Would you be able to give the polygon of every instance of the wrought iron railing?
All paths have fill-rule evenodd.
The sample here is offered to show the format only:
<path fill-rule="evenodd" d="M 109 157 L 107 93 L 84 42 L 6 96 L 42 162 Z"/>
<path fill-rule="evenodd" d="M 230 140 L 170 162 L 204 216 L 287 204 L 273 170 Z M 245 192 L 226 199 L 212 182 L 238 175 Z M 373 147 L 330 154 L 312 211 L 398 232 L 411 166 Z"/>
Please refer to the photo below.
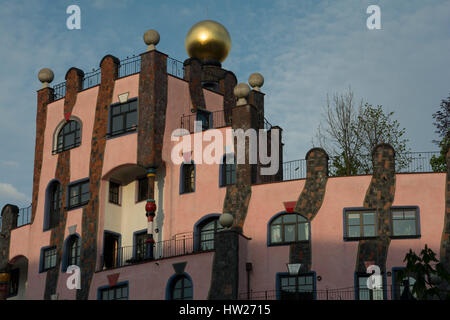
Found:
<path fill-rule="evenodd" d="M 140 68 L 141 62 L 140 56 L 134 56 L 134 55 L 131 57 L 127 57 L 127 58 L 120 61 L 119 72 L 119 73 L 118 77 L 121 78 L 138 73 L 140 72 Z"/>
<path fill-rule="evenodd" d="M 402 163 L 406 163 L 402 167 L 398 168 L 397 171 L 399 173 L 411 173 L 420 172 L 424 173 L 429 172 L 433 172 L 432 165 L 431 167 L 430 161 L 433 156 L 437 157 L 441 156 L 439 152 L 408 152 L 400 156 L 407 161 L 402 161 Z"/>
<path fill-rule="evenodd" d="M 219 110 L 221 111 L 215 111 L 210 113 L 209 122 L 208 124 L 205 124 L 205 130 L 206 128 L 210 129 L 214 128 L 214 129 L 226 127 L 227 125 L 225 118 L 225 114 L 224 110 Z M 187 130 L 191 133 L 193 133 L 195 128 L 195 121 L 199 121 L 201 120 L 197 120 L 197 113 L 192 113 L 194 114 L 186 115 L 182 115 L 181 118 L 181 128 Z M 202 128 L 199 129 L 202 130 Z"/>
<path fill-rule="evenodd" d="M 173 76 L 183 79 L 184 77 L 184 66 L 183 62 L 180 61 L 170 57 L 168 57 L 167 60 L 167 73 Z"/>
<path fill-rule="evenodd" d="M 89 73 L 86 73 L 84 77 L 83 78 L 82 86 L 83 90 L 85 90 L 95 86 L 99 85 L 101 80 L 101 70 L 99 69 L 93 69 L 93 71 Z"/>
<path fill-rule="evenodd" d="M 66 82 L 62 82 L 62 83 L 57 84 L 53 87 L 54 91 L 54 100 L 58 100 L 65 97 L 66 91 Z"/>
<path fill-rule="evenodd" d="M 121 267 L 138 263 L 186 255 L 207 251 L 205 250 L 201 250 L 201 246 L 197 246 L 200 248 L 194 248 L 194 238 L 192 232 L 175 238 L 154 243 L 152 254 L 149 254 L 147 244 L 143 244 L 131 246 L 121 247 L 108 253 L 109 252 L 104 252 L 101 256 L 101 270 Z M 211 246 L 205 246 L 213 249 L 214 239 L 211 240 Z M 206 243 L 203 239 L 202 244 Z"/>
<path fill-rule="evenodd" d="M 23 208 L 19 209 L 19 211 L 17 219 L 17 227 L 20 227 L 31 223 L 32 207 L 31 203 L 30 206 Z"/>

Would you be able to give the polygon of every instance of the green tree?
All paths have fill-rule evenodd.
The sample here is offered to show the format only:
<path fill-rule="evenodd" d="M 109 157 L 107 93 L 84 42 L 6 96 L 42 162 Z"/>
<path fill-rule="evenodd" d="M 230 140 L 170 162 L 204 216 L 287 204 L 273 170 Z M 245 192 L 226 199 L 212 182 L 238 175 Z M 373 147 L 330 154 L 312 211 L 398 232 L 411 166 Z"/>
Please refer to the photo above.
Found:
<path fill-rule="evenodd" d="M 372 173 L 372 152 L 374 147 L 381 143 L 389 143 L 396 152 L 397 171 L 405 167 L 409 164 L 407 144 L 408 140 L 404 137 L 406 129 L 400 127 L 399 122 L 393 118 L 394 112 L 384 112 L 382 105 L 374 106 L 363 101 L 357 104 L 354 101 L 354 95 L 350 87 L 348 91 L 342 94 L 334 94 L 333 99 L 327 98 L 326 111 L 323 116 L 323 120 L 317 131 L 313 144 L 317 144 L 326 150 L 330 157 L 331 161 L 330 174 L 338 176 L 344 175 L 367 174 Z"/>
<path fill-rule="evenodd" d="M 447 171 L 446 155 L 447 151 L 450 146 L 450 97 L 441 101 L 440 108 L 437 112 L 433 114 L 434 124 L 436 128 L 435 134 L 436 132 L 439 136 L 439 140 L 432 141 L 437 144 L 440 148 L 440 157 L 433 156 L 430 161 L 430 163 L 434 172 L 443 172 Z"/>
<path fill-rule="evenodd" d="M 412 293 L 420 300 L 435 299 L 437 298 L 441 300 L 446 299 L 450 299 L 450 291 L 441 289 L 444 287 L 450 282 L 450 275 L 447 271 L 442 263 L 436 258 L 436 254 L 425 244 L 425 248 L 418 255 L 410 249 L 403 260 L 406 262 L 406 268 L 399 273 L 399 281 L 401 281 L 409 276 L 414 276 L 415 282 L 412 288 Z"/>

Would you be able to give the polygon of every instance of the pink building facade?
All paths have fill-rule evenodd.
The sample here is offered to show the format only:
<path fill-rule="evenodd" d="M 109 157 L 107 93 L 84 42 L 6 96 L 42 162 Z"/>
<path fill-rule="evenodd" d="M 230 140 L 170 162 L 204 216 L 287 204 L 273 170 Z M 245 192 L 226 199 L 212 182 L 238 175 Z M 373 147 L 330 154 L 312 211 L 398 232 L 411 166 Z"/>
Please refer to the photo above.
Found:
<path fill-rule="evenodd" d="M 264 121 L 264 94 L 256 87 L 245 96 L 246 104 L 238 105 L 233 91 L 237 83 L 235 75 L 218 65 L 207 65 L 192 57 L 181 63 L 156 50 L 151 50 L 123 62 L 108 54 L 101 60 L 99 72 L 89 74 L 73 67 L 67 72 L 65 83 L 53 87 L 45 87 L 37 92 L 37 121 L 32 205 L 27 212 L 9 204 L 2 209 L 2 227 L 0 269 L 5 276 L 3 296 L 12 299 L 280 299 L 295 297 L 309 299 L 399 299 L 404 287 L 395 275 L 404 265 L 403 259 L 410 249 L 418 252 L 426 245 L 446 259 L 445 245 L 449 230 L 444 229 L 450 210 L 449 173 L 412 172 L 398 173 L 395 169 L 395 151 L 388 145 L 379 145 L 373 152 L 374 170 L 372 175 L 336 177 L 330 175 L 327 154 L 321 149 L 313 149 L 292 168 L 281 160 L 278 174 L 262 177 L 260 164 L 195 163 L 194 138 L 216 128 L 223 133 L 230 129 L 280 130 Z M 191 152 L 183 152 L 184 163 L 173 163 L 172 152 L 178 143 L 172 135 L 179 128 L 186 129 L 192 140 Z M 379 265 L 384 287 L 378 291 L 367 289 L 368 265 Z M 68 287 L 68 266 L 80 267 L 81 289 Z M 222 213 L 233 214 L 232 228 L 224 228 L 218 220 Z M 224 139 L 220 158 L 236 150 L 235 141 L 229 145 Z M 150 220 L 147 205 L 150 201 L 155 203 L 154 215 Z M 295 275 L 288 272 L 287 264 L 300 265 Z M 194 120 L 201 121 L 202 131 L 194 133 Z M 210 142 L 202 141 L 203 150 Z M 26 214 L 25 223 L 18 223 Z"/>

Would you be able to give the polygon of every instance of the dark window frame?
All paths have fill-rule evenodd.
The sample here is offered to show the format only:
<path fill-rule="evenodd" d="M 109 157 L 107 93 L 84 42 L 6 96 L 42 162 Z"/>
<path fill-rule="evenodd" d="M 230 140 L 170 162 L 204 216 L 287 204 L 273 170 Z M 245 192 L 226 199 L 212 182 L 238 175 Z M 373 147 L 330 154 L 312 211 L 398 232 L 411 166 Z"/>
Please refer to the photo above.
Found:
<path fill-rule="evenodd" d="M 53 181 L 50 186 L 49 200 L 48 219 L 48 225 L 46 230 L 52 229 L 58 226 L 60 220 L 60 216 L 63 209 L 63 187 L 59 181 Z"/>
<path fill-rule="evenodd" d="M 41 271 L 44 272 L 45 272 L 54 268 L 56 268 L 57 262 L 57 250 L 56 246 L 52 246 L 54 247 L 47 247 L 42 249 L 42 264 Z M 47 259 L 47 257 L 53 257 L 54 255 L 54 265 L 46 265 Z M 53 253 L 49 255 L 46 254 L 49 252 L 52 251 Z M 50 263 L 52 259 L 53 258 L 49 258 Z"/>
<path fill-rule="evenodd" d="M 220 225 L 219 218 L 219 216 L 215 217 L 214 217 L 207 219 L 206 219 L 199 225 L 198 230 L 198 238 L 197 240 L 198 246 L 197 250 L 203 252 L 208 251 L 215 250 L 215 237 L 218 231 L 225 229 Z M 214 238 L 210 239 L 204 240 L 202 238 L 205 234 L 209 235 L 212 234 Z M 212 229 L 204 230 L 205 227 L 211 223 L 215 223 Z M 203 244 L 207 244 L 206 245 L 204 249 Z M 211 245 L 212 242 L 212 247 Z"/>
<path fill-rule="evenodd" d="M 68 252 L 67 253 L 67 266 L 74 265 L 80 266 L 81 262 L 81 240 L 78 236 L 74 235 L 72 235 L 69 240 L 69 242 L 67 248 Z M 75 250 L 75 257 L 74 254 L 74 248 Z"/>
<path fill-rule="evenodd" d="M 51 154 L 57 154 L 77 147 L 81 145 L 81 124 L 79 120 L 75 119 L 71 119 L 68 121 L 66 121 L 56 135 L 56 139 L 54 149 Z M 66 145 L 66 138 L 71 135 L 74 135 L 74 141 L 71 145 Z M 75 127 L 71 128 L 68 126 L 72 126 L 75 122 Z"/>
<path fill-rule="evenodd" d="M 382 291 L 383 298 L 381 299 L 374 299 L 374 290 L 368 288 L 366 289 L 364 288 L 369 296 L 369 299 L 361 299 L 361 293 L 360 280 L 361 278 L 365 279 L 369 278 L 372 274 L 357 272 L 355 272 L 355 300 L 359 300 L 364 301 L 364 300 L 373 301 L 377 301 L 386 300 L 387 298 L 387 283 L 386 274 L 384 273 L 381 274 L 383 286 Z"/>
<path fill-rule="evenodd" d="M 180 194 L 184 194 L 191 193 L 195 192 L 195 180 L 196 172 L 195 163 L 191 161 L 190 163 L 183 163 L 180 168 L 181 172 L 180 190 Z"/>
<path fill-rule="evenodd" d="M 128 282 L 124 283 L 120 283 L 114 286 L 110 287 L 110 286 L 98 288 L 98 300 L 129 300 L 129 286 Z M 118 299 L 117 296 L 117 290 L 119 289 L 121 290 L 121 294 L 123 293 L 123 289 L 126 289 L 126 295 Z M 108 297 L 108 299 L 103 299 L 104 293 L 107 293 Z M 112 292 L 113 298 L 114 299 L 109 299 L 110 292 Z"/>
<path fill-rule="evenodd" d="M 300 300 L 316 300 L 316 274 L 313 270 L 312 272 L 301 273 L 297 275 L 291 275 L 288 273 L 277 273 L 277 300 L 287 300 L 291 299 Z M 292 279 L 293 277 L 295 280 L 295 291 L 283 290 L 283 283 L 283 279 Z M 311 284 L 307 284 L 305 279 L 305 284 L 301 284 L 300 281 L 301 278 L 311 278 Z M 305 291 L 301 291 L 302 286 L 311 286 L 311 290 Z M 288 285 L 289 288 L 293 286 Z"/>
<path fill-rule="evenodd" d="M 202 131 L 205 131 L 210 129 L 213 128 L 213 123 L 212 112 L 208 111 L 209 110 L 200 109 L 198 108 L 196 112 L 196 116 L 195 120 L 197 121 L 201 121 L 202 123 Z M 205 121 L 202 120 L 205 119 Z M 203 119 L 201 118 L 204 117 Z"/>
<path fill-rule="evenodd" d="M 374 239 L 378 237 L 378 213 L 376 209 L 364 208 L 344 208 L 344 224 L 343 222 L 344 229 L 344 241 L 356 241 L 368 239 Z M 353 237 L 349 236 L 349 226 L 357 226 L 355 225 L 349 225 L 348 218 L 349 214 L 359 214 L 359 219 L 360 233 L 358 237 Z M 374 213 L 374 224 L 364 224 L 363 213 Z M 374 236 L 364 236 L 364 226 L 374 226 Z"/>
<path fill-rule="evenodd" d="M 147 233 L 146 229 L 141 231 L 135 232 L 133 236 L 134 243 L 133 254 L 134 259 L 138 260 L 142 260 L 146 259 L 146 253 L 147 247 L 146 243 L 147 237 Z"/>
<path fill-rule="evenodd" d="M 74 182 L 68 185 L 67 190 L 68 190 L 67 195 L 67 199 L 66 204 L 68 209 L 75 209 L 84 206 L 89 203 L 90 193 L 90 180 L 85 179 L 78 182 Z M 72 196 L 72 191 L 74 188 L 78 188 L 77 194 L 76 196 Z M 84 185 L 88 185 L 88 191 L 86 192 L 82 192 L 82 190 Z M 74 204 L 71 204 L 71 200 L 75 198 L 79 200 Z M 88 195 L 88 196 L 87 200 L 83 201 L 82 202 L 83 195 Z"/>
<path fill-rule="evenodd" d="M 131 99 L 124 103 L 117 103 L 110 105 L 109 112 L 108 130 L 107 137 L 110 138 L 120 136 L 129 133 L 137 131 L 138 125 L 138 98 L 133 98 L 135 99 Z M 118 118 L 122 116 L 122 121 L 121 128 L 119 129 L 114 128 L 114 119 Z M 131 114 L 136 114 L 135 118 L 136 118 L 135 124 L 131 125 L 132 126 L 127 126 L 127 121 Z M 120 109 L 128 104 L 128 111 L 123 111 Z M 115 114 L 114 113 L 117 108 L 120 111 Z M 130 107 L 136 108 L 130 111 Z"/>
<path fill-rule="evenodd" d="M 184 275 L 179 275 L 175 277 L 172 281 L 170 290 L 171 296 L 171 300 L 193 300 L 193 283 L 191 279 L 189 279 L 186 275 L 182 274 Z M 180 291 L 181 295 L 180 294 L 180 298 L 175 298 L 175 290 Z M 186 289 L 191 289 L 191 294 L 192 296 L 185 296 L 186 294 Z M 181 280 L 181 288 L 176 288 L 177 283 L 180 282 Z M 185 286 L 185 281 L 189 282 L 190 286 Z"/>
<path fill-rule="evenodd" d="M 389 213 L 390 219 L 391 239 L 414 239 L 419 238 L 421 237 L 420 222 L 420 210 L 418 206 L 400 206 L 398 207 L 391 207 Z M 412 220 L 410 219 L 393 219 L 393 212 L 399 211 L 403 211 L 403 217 L 404 215 L 404 211 L 411 211 L 414 210 L 415 212 L 415 219 L 414 217 L 415 223 L 415 234 L 413 235 L 395 235 L 394 232 L 394 220 Z"/>
<path fill-rule="evenodd" d="M 405 272 L 403 271 L 407 268 L 403 267 L 393 267 L 392 270 L 392 300 L 400 300 L 402 295 L 403 279 L 399 279 L 400 273 Z M 406 277 L 408 277 L 408 282 L 410 282 L 410 291 L 412 295 L 412 291 L 413 287 L 409 278 L 413 278 L 415 282 L 416 280 L 413 273 L 408 273 L 407 272 Z"/>
<path fill-rule="evenodd" d="M 268 246 L 275 246 L 288 245 L 294 243 L 309 242 L 311 238 L 311 229 L 310 231 L 311 225 L 309 220 L 301 214 L 296 212 L 283 212 L 276 215 L 269 221 L 268 226 Z M 295 225 L 295 241 L 285 241 L 285 225 Z M 281 231 L 280 235 L 281 241 L 275 243 L 272 238 L 272 226 L 277 225 L 281 226 Z M 307 224 L 307 239 L 299 240 L 298 238 L 299 228 L 299 224 Z M 284 223 L 284 216 L 295 215 L 296 217 L 296 223 L 292 222 Z M 280 224 L 275 222 L 280 217 L 282 218 L 282 222 Z M 299 221 L 299 216 L 305 220 L 303 221 Z"/>
<path fill-rule="evenodd" d="M 220 166 L 221 173 L 220 171 L 221 177 L 220 186 L 223 187 L 228 185 L 232 185 L 236 184 L 236 159 L 234 155 L 235 154 L 227 154 L 223 156 L 222 161 L 222 162 Z M 227 163 L 226 159 L 227 159 L 228 156 L 233 156 L 234 162 L 235 163 Z"/>
<path fill-rule="evenodd" d="M 121 184 L 110 180 L 109 183 L 109 192 L 108 197 L 109 203 L 111 203 L 120 206 L 121 204 L 120 198 Z"/>
<path fill-rule="evenodd" d="M 137 192 L 136 203 L 140 202 L 145 201 L 148 199 L 148 178 L 145 176 L 137 179 Z"/>

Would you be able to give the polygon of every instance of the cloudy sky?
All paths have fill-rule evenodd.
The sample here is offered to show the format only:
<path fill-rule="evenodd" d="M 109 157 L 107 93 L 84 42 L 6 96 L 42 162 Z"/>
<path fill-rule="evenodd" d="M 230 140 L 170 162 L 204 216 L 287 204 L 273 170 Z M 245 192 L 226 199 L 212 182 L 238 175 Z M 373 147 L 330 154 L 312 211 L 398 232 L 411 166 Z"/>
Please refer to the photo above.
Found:
<path fill-rule="evenodd" d="M 227 27 L 232 37 L 232 51 L 222 67 L 233 71 L 241 82 L 246 82 L 250 73 L 259 72 L 266 76 L 263 91 L 266 95 L 266 119 L 284 128 L 285 160 L 302 159 L 311 147 L 311 140 L 320 122 L 327 93 L 342 92 L 351 85 L 357 99 L 364 99 L 373 104 L 382 104 L 386 110 L 395 111 L 395 116 L 406 129 L 412 151 L 433 151 L 438 149 L 431 142 L 435 137 L 431 114 L 438 110 L 439 102 L 450 94 L 450 36 L 450 1 L 439 0 L 377 1 L 340 0 L 326 1 L 298 0 L 214 1 L 210 0 L 186 1 L 126 0 L 52 1 L 36 0 L 10 1 L 0 0 L 0 207 L 7 203 L 27 206 L 31 199 L 35 136 L 36 92 L 40 86 L 36 75 L 42 67 L 50 67 L 55 73 L 55 84 L 63 81 L 66 72 L 72 65 L 88 72 L 97 67 L 102 57 L 108 53 L 121 58 L 145 52 L 142 34 L 148 29 L 157 29 L 162 39 L 157 49 L 179 60 L 187 59 L 184 47 L 184 37 L 193 24 L 204 19 L 217 20 Z M 66 25 L 66 8 L 74 3 L 81 8 L 81 30 L 67 30 Z M 367 6 L 377 4 L 381 9 L 381 30 L 367 30 Z"/>

